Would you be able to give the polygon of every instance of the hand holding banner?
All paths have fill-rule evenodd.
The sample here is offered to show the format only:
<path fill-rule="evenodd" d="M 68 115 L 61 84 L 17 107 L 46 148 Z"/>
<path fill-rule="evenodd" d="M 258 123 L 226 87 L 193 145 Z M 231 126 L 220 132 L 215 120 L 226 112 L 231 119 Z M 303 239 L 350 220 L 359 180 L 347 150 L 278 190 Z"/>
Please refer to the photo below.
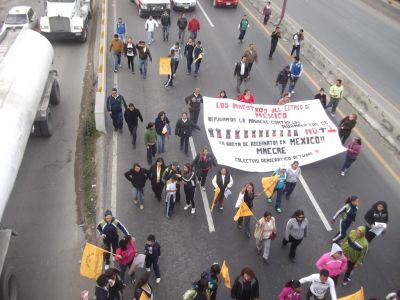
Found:
<path fill-rule="evenodd" d="M 254 215 L 248 206 L 245 202 L 242 202 L 242 203 L 239 208 L 236 214 L 233 219 L 235 220 L 233 221 L 239 221 L 237 220 L 241 217 L 254 216 Z"/>
<path fill-rule="evenodd" d="M 261 180 L 261 181 L 265 195 L 266 193 L 267 198 L 271 198 L 274 192 L 276 184 L 279 179 L 279 175 L 274 175 L 276 176 L 267 177 L 263 177 Z"/>
<path fill-rule="evenodd" d="M 230 290 L 231 286 L 230 279 L 229 270 L 225 261 L 225 259 L 221 268 L 220 273 L 221 277 L 224 279 L 226 288 L 229 288 Z"/>
<path fill-rule="evenodd" d="M 98 276 L 100 276 L 102 272 L 103 264 L 103 253 L 106 252 L 105 250 L 89 243 L 86 243 L 83 253 L 82 258 L 80 269 L 80 274 L 85 277 L 96 280 Z"/>

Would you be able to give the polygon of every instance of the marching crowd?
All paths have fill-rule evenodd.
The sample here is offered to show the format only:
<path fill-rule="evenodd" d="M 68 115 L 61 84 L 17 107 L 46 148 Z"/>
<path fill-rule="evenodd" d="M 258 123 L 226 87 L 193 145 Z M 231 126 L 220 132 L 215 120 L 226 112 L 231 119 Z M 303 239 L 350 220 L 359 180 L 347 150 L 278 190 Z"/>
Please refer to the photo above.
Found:
<path fill-rule="evenodd" d="M 167 139 L 174 133 L 179 139 L 181 149 L 188 158 L 189 141 L 193 131 L 203 129 L 197 124 L 203 100 L 200 89 L 196 88 L 183 102 L 187 107 L 187 112 L 183 112 L 173 127 L 165 111 L 160 111 L 153 121 L 148 122 L 143 136 L 148 168 L 137 162 L 123 174 L 131 184 L 131 195 L 133 203 L 143 211 L 150 195 L 143 193 L 148 180 L 156 200 L 165 203 L 165 216 L 170 219 L 174 217 L 175 204 L 181 204 L 181 189 L 184 193 L 185 201 L 184 210 L 196 214 L 196 188 L 206 191 L 207 177 L 214 166 L 219 168 L 212 177 L 211 183 L 214 191 L 214 204 L 222 211 L 233 185 L 237 184 L 227 167 L 220 166 L 208 148 L 204 146 L 194 159 L 183 164 L 182 169 L 177 161 L 166 163 L 162 157 L 165 152 Z M 377 201 L 364 216 L 365 224 L 352 228 L 361 200 L 356 196 L 349 196 L 343 205 L 332 218 L 332 224 L 340 218 L 339 231 L 332 239 L 332 244 L 325 247 L 330 250 L 315 259 L 315 273 L 299 278 L 288 278 L 279 295 L 280 300 L 303 300 L 302 288 L 310 283 L 304 299 L 324 299 L 328 289 L 332 300 L 337 300 L 336 287 L 340 280 L 343 285 L 350 284 L 353 271 L 361 266 L 367 253 L 369 245 L 375 237 L 385 233 L 388 222 L 388 208 L 385 201 Z M 134 285 L 134 296 L 136 300 L 153 299 L 155 289 L 149 282 L 149 275 L 153 267 L 157 285 L 161 280 L 159 258 L 161 254 L 161 245 L 153 234 L 149 234 L 143 247 L 144 259 L 143 265 L 147 272 L 136 279 L 135 274 L 140 254 L 133 238 L 124 225 L 107 210 L 97 229 L 108 252 L 104 254 L 105 272 L 96 281 L 96 299 L 122 299 L 122 291 L 130 283 Z M 285 232 L 277 232 L 276 219 L 271 210 L 266 210 L 261 218 L 256 220 L 254 229 L 255 247 L 263 262 L 268 264 L 271 246 L 279 236 L 282 249 L 290 245 L 288 257 L 291 262 L 296 263 L 296 250 L 307 236 L 309 222 L 303 210 L 297 209 L 287 221 Z M 121 18 L 117 19 L 116 32 L 109 46 L 114 58 L 114 72 L 118 72 L 121 65 L 121 56 L 126 55 L 129 70 L 134 73 L 134 58 L 138 56 L 140 74 L 146 79 L 148 61 L 153 61 L 149 48 L 154 42 L 154 33 L 160 23 L 164 42 L 170 39 L 171 16 L 165 11 L 158 22 L 151 15 L 146 21 L 147 43 L 141 39 L 137 44 L 126 33 L 126 27 Z M 187 76 L 191 74 L 194 64 L 194 76 L 198 76 L 204 53 L 203 45 L 197 38 L 201 25 L 194 14 L 188 22 L 183 12 L 177 21 L 179 41 L 172 46 L 169 53 L 171 72 L 164 87 L 173 87 L 180 59 L 185 56 Z M 295 87 L 304 70 L 300 60 L 300 51 L 304 38 L 304 30 L 300 29 L 293 37 L 292 51 L 293 62 L 280 71 L 276 80 L 278 105 L 290 104 L 290 98 L 295 92 Z M 115 87 L 105 103 L 112 119 L 114 130 L 122 132 L 124 119 L 132 137 L 132 146 L 136 149 L 138 124 L 144 120 L 139 109 L 132 103 L 128 104 Z M 272 175 L 277 178 L 272 194 L 266 197 L 266 205 L 272 204 L 274 194 L 275 210 L 278 215 L 282 213 L 282 197 L 289 200 L 301 175 L 301 168 L 297 160 L 290 165 L 278 168 Z M 215 263 L 206 269 L 183 295 L 183 300 L 217 300 L 218 286 L 224 278 L 219 263 Z M 240 60 L 235 66 L 237 100 L 246 103 L 256 103 L 250 89 L 241 90 L 241 85 L 251 78 L 252 65 L 258 61 L 258 54 L 255 46 L 252 42 L 245 50 Z M 254 271 L 245 266 L 233 282 L 230 298 L 238 300 L 254 300 L 264 298 L 259 292 L 260 283 Z M 339 78 L 329 89 L 329 100 L 323 88 L 314 96 L 325 109 L 330 108 L 333 117 L 344 92 L 342 82 Z M 244 202 L 251 212 L 252 208 L 255 197 L 263 197 L 264 192 L 257 193 L 252 182 L 242 185 L 235 207 L 238 211 Z M 356 137 L 348 144 L 344 163 L 339 173 L 344 177 L 361 150 L 361 139 Z M 338 128 L 340 140 L 345 144 L 357 122 L 357 115 L 351 114 L 340 121 Z M 251 239 L 251 216 L 239 216 L 236 227 Z M 271 33 L 271 44 L 268 56 L 271 60 L 281 35 L 279 26 Z M 239 34 L 238 41 L 242 43 L 250 24 L 245 14 L 238 24 Z M 271 4 L 268 0 L 263 11 L 263 21 L 266 26 L 271 15 Z M 400 291 L 389 295 L 387 299 L 400 300 Z M 216 97 L 227 98 L 226 90 L 221 90 Z M 110 267 L 110 255 L 113 255 L 114 266 Z M 190 35 L 185 43 L 186 30 Z M 123 238 L 119 237 L 118 230 L 122 232 Z"/>

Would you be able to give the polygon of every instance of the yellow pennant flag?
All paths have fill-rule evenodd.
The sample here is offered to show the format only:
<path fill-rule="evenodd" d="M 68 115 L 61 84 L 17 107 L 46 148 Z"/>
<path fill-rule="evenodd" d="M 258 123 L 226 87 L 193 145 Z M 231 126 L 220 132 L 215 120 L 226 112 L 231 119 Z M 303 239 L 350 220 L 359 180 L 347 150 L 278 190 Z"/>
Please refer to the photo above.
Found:
<path fill-rule="evenodd" d="M 80 271 L 81 276 L 87 277 L 87 278 L 96 280 L 100 276 L 102 272 L 103 264 L 103 255 L 104 251 L 103 249 L 89 243 L 86 243 L 83 253 L 81 262 Z"/>
<path fill-rule="evenodd" d="M 245 202 L 242 202 L 242 203 L 233 219 L 235 220 L 233 221 L 239 221 L 237 220 L 241 217 L 253 216 L 254 215 Z"/>
<path fill-rule="evenodd" d="M 149 298 L 145 292 L 143 290 L 140 296 L 139 300 L 149 300 Z"/>
<path fill-rule="evenodd" d="M 171 75 L 171 58 L 169 57 L 160 57 L 159 71 L 159 75 Z"/>
<path fill-rule="evenodd" d="M 344 297 L 343 297 L 338 300 L 363 300 L 365 299 L 363 287 L 361 287 L 361 289 L 355 293 L 351 295 Z"/>
<path fill-rule="evenodd" d="M 220 273 L 221 277 L 224 279 L 226 288 L 229 288 L 230 290 L 231 286 L 230 279 L 229 270 L 226 264 L 225 259 L 221 268 Z"/>
<path fill-rule="evenodd" d="M 261 180 L 262 185 L 264 190 L 264 192 L 268 198 L 271 198 L 273 194 L 274 190 L 279 178 L 279 175 L 274 175 L 276 176 L 267 177 L 263 177 Z"/>
<path fill-rule="evenodd" d="M 220 192 L 220 188 L 218 187 L 217 186 L 214 190 L 214 196 L 211 208 L 211 212 L 212 212 L 215 205 L 217 199 Z"/>

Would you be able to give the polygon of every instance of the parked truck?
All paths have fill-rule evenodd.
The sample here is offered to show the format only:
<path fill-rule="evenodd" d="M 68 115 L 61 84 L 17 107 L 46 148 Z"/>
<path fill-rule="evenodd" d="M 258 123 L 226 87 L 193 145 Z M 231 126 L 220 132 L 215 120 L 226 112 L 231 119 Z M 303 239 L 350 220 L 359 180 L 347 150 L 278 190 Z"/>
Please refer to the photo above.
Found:
<path fill-rule="evenodd" d="M 92 0 L 45 0 L 45 16 L 42 16 L 39 21 L 41 33 L 50 39 L 76 39 L 85 42 L 87 38 L 89 22 L 92 16 Z"/>
<path fill-rule="evenodd" d="M 50 137 L 53 131 L 52 118 L 52 107 L 60 102 L 60 90 L 57 78 L 57 72 L 52 69 L 53 55 L 53 48 L 49 41 L 39 33 L 29 29 L 9 29 L 0 34 L 0 139 L 2 143 L 0 150 L 0 222 L 1 222 L 9 197 L 13 188 L 29 137 L 32 133 L 39 136 Z M 3 228 L 0 224 L 0 300 L 18 300 L 18 294 L 16 280 L 13 267 L 6 264 L 6 257 L 13 232 L 12 228 Z"/>

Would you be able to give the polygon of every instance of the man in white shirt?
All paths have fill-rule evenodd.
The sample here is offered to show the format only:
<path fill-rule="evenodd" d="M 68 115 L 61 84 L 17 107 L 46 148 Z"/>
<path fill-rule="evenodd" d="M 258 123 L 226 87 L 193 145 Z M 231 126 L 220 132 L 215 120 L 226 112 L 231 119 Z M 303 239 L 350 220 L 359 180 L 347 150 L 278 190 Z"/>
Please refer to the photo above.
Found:
<path fill-rule="evenodd" d="M 219 209 L 223 211 L 223 202 L 224 198 L 227 198 L 231 193 L 230 188 L 232 187 L 233 183 L 233 179 L 225 167 L 222 167 L 219 171 L 214 177 L 212 181 L 214 188 L 219 188 L 220 190 L 219 194 L 216 199 L 216 202 L 218 202 Z"/>
<path fill-rule="evenodd" d="M 325 299 L 325 295 L 328 289 L 330 290 L 331 300 L 337 300 L 336 292 L 335 289 L 335 285 L 333 279 L 329 277 L 329 271 L 325 269 L 321 269 L 319 273 L 313 274 L 307 277 L 304 277 L 299 280 L 301 284 L 308 282 L 311 282 L 311 285 L 307 293 L 306 298 L 307 300 L 314 299 Z"/>
<path fill-rule="evenodd" d="M 155 30 L 158 26 L 158 22 L 151 16 L 149 16 L 145 23 L 145 30 L 147 31 L 148 41 L 148 45 L 152 45 L 151 44 L 154 40 L 154 34 Z"/>
<path fill-rule="evenodd" d="M 246 56 L 243 55 L 240 62 L 237 62 L 235 65 L 234 74 L 234 78 L 236 75 L 237 79 L 236 90 L 239 96 L 240 92 L 240 87 L 244 79 L 245 81 L 248 76 L 249 72 L 249 70 Z"/>

